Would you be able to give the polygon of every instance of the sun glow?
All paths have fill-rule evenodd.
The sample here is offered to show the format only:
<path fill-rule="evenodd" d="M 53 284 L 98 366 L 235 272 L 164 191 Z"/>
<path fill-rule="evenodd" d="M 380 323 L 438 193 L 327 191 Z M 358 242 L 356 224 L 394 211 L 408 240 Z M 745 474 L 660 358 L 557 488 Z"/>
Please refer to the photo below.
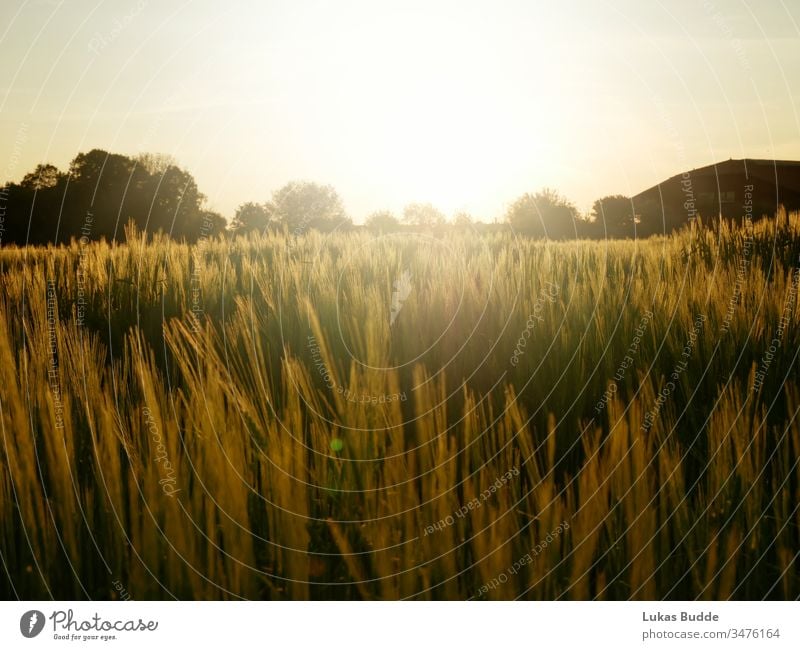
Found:
<path fill-rule="evenodd" d="M 41 2 L 22 25 L 4 4 L 0 16 L 11 22 L 2 45 L 5 58 L 23 63 L 0 74 L 3 117 L 0 140 L 16 143 L 21 124 L 32 125 L 19 161 L 5 174 L 10 178 L 44 160 L 65 168 L 76 153 L 97 147 L 128 154 L 150 151 L 169 153 L 193 173 L 213 208 L 231 217 L 238 203 L 265 200 L 287 181 L 303 179 L 334 185 L 357 223 L 373 211 L 389 209 L 397 213 L 409 202 L 431 202 L 450 216 L 463 209 L 486 221 L 497 217 L 522 193 L 553 186 L 583 209 L 604 194 L 633 194 L 678 170 L 729 157 L 795 158 L 800 130 L 797 113 L 762 105 L 762 96 L 782 107 L 800 103 L 787 81 L 800 75 L 800 66 L 779 11 L 765 12 L 758 27 L 776 35 L 769 48 L 750 48 L 747 41 L 730 41 L 730 33 L 747 33 L 746 16 L 708 15 L 691 3 L 693 21 L 678 21 L 675 8 L 623 0 L 603 4 L 580 0 L 562 7 L 520 0 L 492 3 L 479 0 L 390 0 L 378 3 L 366 0 L 222 3 L 200 0 L 181 6 L 165 3 L 130 4 L 136 12 L 111 4 L 77 0 L 55 8 Z M 52 57 L 26 58 L 31 32 L 48 41 Z"/>

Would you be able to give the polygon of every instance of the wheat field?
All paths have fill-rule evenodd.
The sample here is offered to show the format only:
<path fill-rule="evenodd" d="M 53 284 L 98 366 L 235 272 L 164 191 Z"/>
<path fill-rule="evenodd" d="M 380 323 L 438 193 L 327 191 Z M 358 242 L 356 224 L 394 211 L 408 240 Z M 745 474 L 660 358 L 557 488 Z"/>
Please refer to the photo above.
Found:
<path fill-rule="evenodd" d="M 697 228 L 647 240 L 546 242 L 520 239 L 511 234 L 273 234 L 203 240 L 192 246 L 129 231 L 127 244 L 73 242 L 69 247 L 0 249 L 0 593 L 4 598 L 54 599 L 793 599 L 799 597 L 800 500 L 799 343 L 800 216 L 794 213 L 740 227 Z"/>

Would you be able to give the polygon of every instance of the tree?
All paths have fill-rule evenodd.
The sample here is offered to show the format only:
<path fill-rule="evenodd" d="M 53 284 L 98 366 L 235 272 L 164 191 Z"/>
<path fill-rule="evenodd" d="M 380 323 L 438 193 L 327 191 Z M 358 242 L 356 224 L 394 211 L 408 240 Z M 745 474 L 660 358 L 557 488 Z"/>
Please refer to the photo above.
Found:
<path fill-rule="evenodd" d="M 609 195 L 595 201 L 590 212 L 590 218 L 594 229 L 601 237 L 604 233 L 611 237 L 623 236 L 633 236 L 635 222 L 633 206 L 631 199 L 623 195 Z"/>
<path fill-rule="evenodd" d="M 412 225 L 426 227 L 431 227 L 444 224 L 446 220 L 444 214 L 437 209 L 430 203 L 412 203 L 405 207 L 403 214 L 403 222 Z"/>
<path fill-rule="evenodd" d="M 339 196 L 332 186 L 303 181 L 292 181 L 273 193 L 270 209 L 274 219 L 283 224 L 294 234 L 300 234 L 310 228 L 316 228 L 322 230 L 332 230 L 350 222 Z"/>
<path fill-rule="evenodd" d="M 178 167 L 178 164 L 174 157 L 168 154 L 154 153 L 142 153 L 133 158 L 136 164 L 152 175 L 159 175 L 163 174 L 171 167 Z"/>
<path fill-rule="evenodd" d="M 55 187 L 63 175 L 53 164 L 38 164 L 34 171 L 30 172 L 23 177 L 20 186 L 26 189 L 41 190 Z"/>
<path fill-rule="evenodd" d="M 26 175 L 19 184 L 8 183 L 5 190 L 10 215 L 5 224 L 9 240 L 21 245 L 30 244 L 67 243 L 71 238 L 120 239 L 124 237 L 124 225 L 131 220 L 140 232 L 155 232 L 160 230 L 176 238 L 191 241 L 225 229 L 225 220 L 219 215 L 204 209 L 204 198 L 191 174 L 177 166 L 168 156 L 144 154 L 135 159 L 97 149 L 77 155 L 70 164 L 69 173 L 64 175 L 51 165 L 41 165 Z"/>
<path fill-rule="evenodd" d="M 201 220 L 201 231 L 200 233 L 202 237 L 213 237 L 221 234 L 225 232 L 227 228 L 227 221 L 222 215 L 215 211 L 209 210 L 202 210 L 200 214 Z"/>
<path fill-rule="evenodd" d="M 268 204 L 262 204 L 251 202 L 247 202 L 240 205 L 237 209 L 231 227 L 232 230 L 237 233 L 245 233 L 255 231 L 263 231 L 273 222 L 272 213 L 272 207 Z"/>
<path fill-rule="evenodd" d="M 366 220 L 365 224 L 368 229 L 378 232 L 390 232 L 398 230 L 400 223 L 393 213 L 389 211 L 378 211 L 369 215 Z"/>
<path fill-rule="evenodd" d="M 454 215 L 453 220 L 453 224 L 458 228 L 469 228 L 473 226 L 475 222 L 472 216 L 468 213 L 464 211 L 459 211 Z"/>
<path fill-rule="evenodd" d="M 144 231 L 152 203 L 143 195 L 147 190 L 142 187 L 141 179 L 149 176 L 143 169 L 137 179 L 135 174 L 136 166 L 134 161 L 126 156 L 110 153 L 96 148 L 88 152 L 79 154 L 70 162 L 69 181 L 65 197 L 59 237 L 79 237 L 83 226 L 90 216 L 92 220 L 90 238 L 104 237 L 114 239 L 123 237 L 125 224 L 132 219 L 139 230 Z"/>
<path fill-rule="evenodd" d="M 147 229 L 152 231 L 161 230 L 178 239 L 194 241 L 202 235 L 202 207 L 206 197 L 200 192 L 192 174 L 173 165 L 171 165 L 160 174 L 151 175 L 149 185 L 155 184 L 155 191 L 153 197 L 152 208 L 148 214 Z"/>
<path fill-rule="evenodd" d="M 555 191 L 547 187 L 533 194 L 527 193 L 518 198 L 508 209 L 506 213 L 506 220 L 516 231 L 530 236 L 557 239 L 562 239 L 576 236 L 578 213 L 574 205 Z"/>

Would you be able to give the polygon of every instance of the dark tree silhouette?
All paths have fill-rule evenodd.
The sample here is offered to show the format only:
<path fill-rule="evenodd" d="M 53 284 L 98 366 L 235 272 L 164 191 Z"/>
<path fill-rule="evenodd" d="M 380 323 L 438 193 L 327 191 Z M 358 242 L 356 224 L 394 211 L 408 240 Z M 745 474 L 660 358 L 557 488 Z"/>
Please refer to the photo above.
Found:
<path fill-rule="evenodd" d="M 191 174 L 175 166 L 169 166 L 161 176 L 150 176 L 158 179 L 153 194 L 153 209 L 150 213 L 153 223 L 148 223 L 148 230 L 162 230 L 179 239 L 194 240 L 199 236 L 202 216 L 202 206 L 206 197 L 200 193 L 195 181 Z"/>
<path fill-rule="evenodd" d="M 218 212 L 210 210 L 202 210 L 200 214 L 201 220 L 200 233 L 199 237 L 213 237 L 225 233 L 228 225 L 226 219 Z"/>
<path fill-rule="evenodd" d="M 200 192 L 192 175 L 180 168 L 167 156 L 148 154 L 133 158 L 96 149 L 79 155 L 70 163 L 69 173 L 61 173 L 54 165 L 44 164 L 24 176 L 19 184 L 9 183 L 2 189 L 7 199 L 6 235 L 3 241 L 24 244 L 68 243 L 71 238 L 105 239 L 125 239 L 124 227 L 130 221 L 141 231 L 152 233 L 162 231 L 176 238 L 192 241 L 224 231 L 225 221 L 219 214 L 203 209 L 205 198 Z"/>
<path fill-rule="evenodd" d="M 18 245 L 33 244 L 44 244 L 54 240 L 57 231 L 65 221 L 62 211 L 61 198 L 67 183 L 67 177 L 51 165 L 38 165 L 35 170 L 25 175 L 19 184 L 8 183 L 1 189 L 6 200 L 5 231 L 2 244 L 13 243 Z"/>
<path fill-rule="evenodd" d="M 514 229 L 522 234 L 534 237 L 544 237 L 552 239 L 564 239 L 574 237 L 578 234 L 580 223 L 577 210 L 573 204 L 558 194 L 555 190 L 546 188 L 534 194 L 527 193 L 518 198 L 508 209 L 506 213 L 506 220 Z"/>
<path fill-rule="evenodd" d="M 54 165 L 48 164 L 38 164 L 35 170 L 25 175 L 20 183 L 21 187 L 31 190 L 40 190 L 52 188 L 57 186 L 63 175 Z"/>
<path fill-rule="evenodd" d="M 622 195 L 609 195 L 595 201 L 590 212 L 590 218 L 591 230 L 599 237 L 633 237 L 635 233 L 635 225 L 633 205 L 629 197 Z"/>

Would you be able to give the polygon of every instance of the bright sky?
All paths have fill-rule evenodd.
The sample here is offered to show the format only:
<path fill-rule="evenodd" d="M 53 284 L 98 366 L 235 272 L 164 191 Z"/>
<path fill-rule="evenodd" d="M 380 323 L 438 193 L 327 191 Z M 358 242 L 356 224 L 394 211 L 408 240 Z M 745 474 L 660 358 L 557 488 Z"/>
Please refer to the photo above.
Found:
<path fill-rule="evenodd" d="M 486 221 L 498 216 L 520 194 L 550 185 L 587 210 L 595 198 L 612 193 L 632 194 L 682 170 L 733 157 L 800 158 L 800 6 L 796 1 L 720 0 L 547 0 L 187 0 L 1 0 L 0 19 L 0 181 L 19 178 L 42 160 L 65 168 L 76 153 L 96 147 L 127 154 L 149 151 L 171 154 L 194 175 L 212 207 L 230 218 L 239 202 L 263 201 L 288 180 L 305 179 L 334 184 L 356 222 L 378 208 L 399 211 L 411 201 L 432 202 L 448 214 L 463 209 Z"/>

